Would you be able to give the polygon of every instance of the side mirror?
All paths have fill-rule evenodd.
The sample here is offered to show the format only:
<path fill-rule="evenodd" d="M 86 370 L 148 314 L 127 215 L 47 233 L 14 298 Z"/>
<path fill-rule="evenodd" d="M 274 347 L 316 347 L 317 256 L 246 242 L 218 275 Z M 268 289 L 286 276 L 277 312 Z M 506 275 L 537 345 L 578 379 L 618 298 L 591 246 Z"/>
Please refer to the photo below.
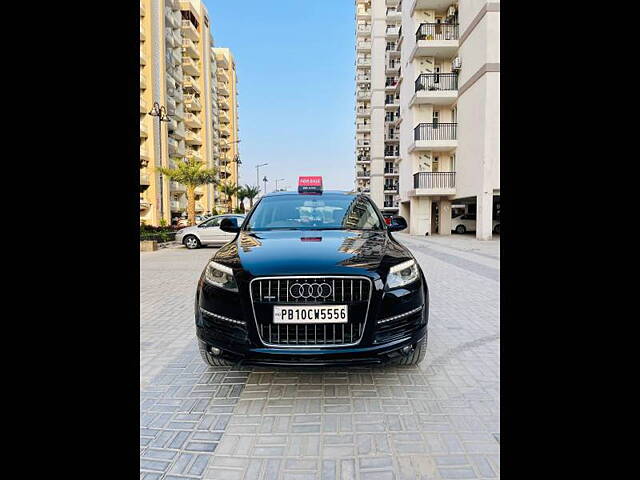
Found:
<path fill-rule="evenodd" d="M 388 230 L 393 232 L 394 231 L 400 231 L 406 229 L 408 225 L 406 221 L 403 217 L 399 216 L 395 216 L 391 218 L 391 222 L 388 226 Z"/>
<path fill-rule="evenodd" d="M 240 231 L 240 227 L 237 222 L 237 218 L 223 218 L 220 224 L 220 229 L 223 231 L 230 233 L 236 233 Z"/>

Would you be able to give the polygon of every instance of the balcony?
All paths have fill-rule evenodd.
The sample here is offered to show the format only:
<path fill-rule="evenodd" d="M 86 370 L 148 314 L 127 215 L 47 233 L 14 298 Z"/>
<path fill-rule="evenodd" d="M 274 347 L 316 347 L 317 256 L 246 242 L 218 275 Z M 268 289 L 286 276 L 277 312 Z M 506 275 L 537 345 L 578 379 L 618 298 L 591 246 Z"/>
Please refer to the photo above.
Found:
<path fill-rule="evenodd" d="M 172 72 L 171 71 L 171 75 L 178 83 L 182 83 L 184 79 L 184 77 L 183 72 L 181 68 L 174 68 Z"/>
<path fill-rule="evenodd" d="M 391 92 L 395 91 L 399 83 L 397 78 L 393 78 L 391 79 L 387 79 L 385 82 L 385 89 L 387 92 Z"/>
<path fill-rule="evenodd" d="M 364 36 L 362 37 L 370 36 L 372 29 L 370 24 L 358 24 L 357 27 L 356 31 L 358 36 Z"/>
<path fill-rule="evenodd" d="M 148 112 L 147 107 L 146 100 L 145 102 L 144 98 L 140 97 L 140 113 L 144 113 L 145 114 Z"/>
<path fill-rule="evenodd" d="M 170 96 L 167 96 L 166 99 L 166 105 L 168 112 L 174 112 L 170 114 L 172 115 L 175 113 L 176 105 L 175 99 Z"/>
<path fill-rule="evenodd" d="M 399 108 L 399 102 L 400 102 L 399 98 L 394 96 L 394 97 L 385 99 L 385 109 L 388 110 L 393 110 Z"/>
<path fill-rule="evenodd" d="M 179 145 L 178 141 L 173 138 L 169 137 L 167 139 L 168 145 L 168 149 L 169 155 L 175 156 L 179 154 L 177 152 L 178 148 L 178 144 Z"/>
<path fill-rule="evenodd" d="M 217 82 L 217 85 L 218 95 L 228 97 L 230 94 L 228 87 L 228 84 L 221 82 Z"/>
<path fill-rule="evenodd" d="M 146 10 L 141 0 L 140 3 L 140 16 L 143 17 L 146 15 Z"/>
<path fill-rule="evenodd" d="M 385 35 L 387 39 L 397 39 L 399 35 L 400 31 L 400 27 L 397 25 L 388 25 L 386 29 Z"/>
<path fill-rule="evenodd" d="M 395 7 L 391 7 L 386 9 L 386 17 L 387 21 L 395 22 L 401 20 L 401 10 Z"/>
<path fill-rule="evenodd" d="M 229 77 L 225 69 L 221 68 L 218 68 L 216 74 L 218 82 L 219 81 L 225 83 L 229 83 Z"/>
<path fill-rule="evenodd" d="M 386 210 L 384 209 L 391 210 L 398 210 L 399 206 L 399 201 L 384 201 L 384 205 L 382 210 Z"/>
<path fill-rule="evenodd" d="M 140 122 L 140 138 L 147 138 L 148 136 L 148 127 L 142 122 Z"/>
<path fill-rule="evenodd" d="M 180 204 L 181 203 L 177 200 L 171 200 L 170 205 L 171 211 L 174 212 L 179 212 L 182 210 Z"/>
<path fill-rule="evenodd" d="M 371 109 L 369 108 L 358 108 L 356 111 L 356 115 L 359 117 L 369 117 L 371 114 Z"/>
<path fill-rule="evenodd" d="M 140 74 L 140 88 L 141 90 L 145 90 L 147 87 L 146 79 L 144 75 L 141 72 Z"/>
<path fill-rule="evenodd" d="M 143 186 L 147 186 L 147 188 L 150 184 L 150 177 L 148 173 L 140 171 L 140 185 Z"/>
<path fill-rule="evenodd" d="M 453 195 L 456 193 L 455 182 L 455 172 L 421 172 L 413 174 L 414 182 L 414 191 L 409 193 L 410 196 L 431 195 Z"/>
<path fill-rule="evenodd" d="M 140 162 L 141 164 L 146 163 L 147 165 L 151 158 L 149 153 L 145 147 L 141 146 L 140 147 Z"/>
<path fill-rule="evenodd" d="M 400 68 L 401 64 L 399 60 L 390 59 L 388 55 L 387 54 L 387 59 L 385 63 L 385 74 L 399 76 L 400 72 Z"/>
<path fill-rule="evenodd" d="M 145 41 L 146 37 L 145 30 L 141 21 L 140 26 L 140 41 Z"/>
<path fill-rule="evenodd" d="M 230 108 L 229 100 L 228 97 L 223 96 L 219 96 L 221 97 L 218 97 L 218 105 L 220 109 L 225 110 L 229 110 Z"/>
<path fill-rule="evenodd" d="M 371 59 L 369 58 L 357 58 L 357 65 L 362 66 L 371 66 Z"/>
<path fill-rule="evenodd" d="M 202 106 L 199 99 L 193 95 L 185 95 L 184 103 L 187 110 L 191 112 L 196 111 L 200 111 L 202 110 Z"/>
<path fill-rule="evenodd" d="M 170 191 L 175 192 L 186 192 L 186 187 L 183 185 L 175 181 L 169 181 Z"/>
<path fill-rule="evenodd" d="M 371 98 L 371 91 L 367 90 L 363 91 L 357 91 L 357 95 L 356 95 L 358 100 L 370 100 Z"/>
<path fill-rule="evenodd" d="M 184 110 L 184 106 L 185 105 L 181 104 L 179 105 L 178 105 L 175 111 L 173 116 L 178 120 L 180 121 L 184 120 L 185 113 Z"/>
<path fill-rule="evenodd" d="M 142 66 L 146 65 L 146 60 L 144 54 L 142 50 L 140 50 L 140 66 Z"/>
<path fill-rule="evenodd" d="M 183 19 L 181 23 L 181 28 L 182 36 L 190 39 L 194 41 L 198 41 L 199 35 L 197 30 L 191 21 Z"/>
<path fill-rule="evenodd" d="M 140 211 L 144 211 L 149 209 L 151 207 L 151 203 L 143 198 L 141 196 L 140 201 Z"/>
<path fill-rule="evenodd" d="M 182 69 L 184 73 L 189 75 L 200 76 L 200 70 L 198 65 L 196 61 L 189 57 L 183 57 L 182 62 Z"/>
<path fill-rule="evenodd" d="M 388 176 L 389 177 L 394 176 L 398 176 L 399 174 L 399 169 L 394 167 L 395 168 L 390 168 L 386 167 L 384 170 L 384 176 Z"/>
<path fill-rule="evenodd" d="M 223 110 L 219 112 L 219 119 L 220 123 L 224 124 L 228 124 L 230 121 L 230 119 L 228 113 L 225 111 Z"/>
<path fill-rule="evenodd" d="M 358 42 L 357 43 L 357 51 L 367 51 L 371 50 L 372 44 L 370 41 L 360 41 Z"/>
<path fill-rule="evenodd" d="M 359 5 L 358 6 L 356 14 L 356 15 L 358 19 L 367 19 L 371 17 L 372 10 L 369 8 L 364 8 L 363 6 Z"/>
<path fill-rule="evenodd" d="M 397 183 L 385 183 L 383 187 L 383 192 L 387 194 L 398 194 L 399 192 L 399 184 Z"/>
<path fill-rule="evenodd" d="M 193 158 L 194 160 L 202 162 L 203 158 L 201 152 L 197 150 L 190 148 L 186 148 L 185 153 L 185 157 L 189 158 Z"/>
<path fill-rule="evenodd" d="M 370 139 L 358 139 L 357 138 L 356 143 L 358 147 L 363 147 L 370 146 L 371 143 Z"/>
<path fill-rule="evenodd" d="M 185 142 L 189 145 L 202 145 L 202 141 L 199 133 L 195 133 L 194 131 L 190 130 L 189 129 L 186 133 Z"/>
<path fill-rule="evenodd" d="M 177 19 L 174 13 L 170 7 L 166 7 L 165 10 L 165 24 L 170 27 L 173 28 L 177 28 L 180 26 L 179 19 L 177 22 Z"/>
<path fill-rule="evenodd" d="M 409 106 L 425 104 L 442 105 L 450 105 L 454 103 L 458 96 L 458 73 L 432 73 L 430 74 L 422 74 L 415 80 L 415 93 L 410 102 Z"/>
<path fill-rule="evenodd" d="M 229 64 L 227 57 L 221 53 L 217 54 L 216 55 L 216 63 L 218 67 L 222 67 L 224 69 L 228 69 L 230 65 Z"/>
<path fill-rule="evenodd" d="M 385 160 L 395 160 L 399 158 L 399 149 L 395 148 L 389 148 L 385 149 L 384 154 Z"/>
<path fill-rule="evenodd" d="M 430 123 L 422 123 L 415 127 L 414 132 L 414 141 L 409 147 L 409 153 L 416 151 L 450 151 L 457 148 L 457 123 L 445 123 L 434 122 Z"/>
<path fill-rule="evenodd" d="M 356 162 L 358 164 L 370 164 L 371 160 L 371 157 L 362 155 L 361 155 L 357 157 Z"/>
<path fill-rule="evenodd" d="M 197 46 L 192 40 L 187 38 L 183 38 L 182 42 L 182 46 L 183 58 L 185 55 L 194 59 L 199 59 L 200 57 Z"/>
<path fill-rule="evenodd" d="M 370 132 L 371 130 L 371 125 L 367 123 L 357 123 L 356 126 L 356 131 L 359 132 Z"/>
<path fill-rule="evenodd" d="M 416 56 L 452 57 L 456 54 L 459 46 L 459 28 L 458 24 L 434 23 L 421 23 L 416 32 L 416 45 L 408 61 L 412 61 Z"/>
<path fill-rule="evenodd" d="M 175 37 L 171 28 L 167 27 L 166 29 L 165 27 L 165 41 L 168 47 L 170 48 L 174 48 L 178 46 L 180 44 L 176 44 L 175 39 Z"/>
<path fill-rule="evenodd" d="M 356 81 L 361 82 L 365 82 L 369 83 L 371 82 L 371 78 L 370 75 L 362 74 L 356 76 Z"/>
<path fill-rule="evenodd" d="M 202 123 L 198 116 L 190 112 L 185 114 L 185 118 L 184 121 L 188 128 L 200 128 L 202 127 Z"/>
<path fill-rule="evenodd" d="M 357 171 L 356 174 L 356 178 L 361 179 L 371 178 L 370 177 L 370 172 L 368 171 Z"/>
<path fill-rule="evenodd" d="M 184 80 L 183 87 L 193 89 L 196 93 L 200 94 L 201 92 L 197 82 L 193 77 L 189 75 L 185 75 Z"/>
<path fill-rule="evenodd" d="M 181 127 L 177 127 L 170 132 L 170 135 L 174 138 L 178 140 L 184 140 L 186 136 L 186 131 Z"/>
<path fill-rule="evenodd" d="M 399 141 L 400 137 L 400 136 L 399 132 L 397 132 L 391 133 L 387 131 L 384 135 L 384 141 L 397 142 Z"/>

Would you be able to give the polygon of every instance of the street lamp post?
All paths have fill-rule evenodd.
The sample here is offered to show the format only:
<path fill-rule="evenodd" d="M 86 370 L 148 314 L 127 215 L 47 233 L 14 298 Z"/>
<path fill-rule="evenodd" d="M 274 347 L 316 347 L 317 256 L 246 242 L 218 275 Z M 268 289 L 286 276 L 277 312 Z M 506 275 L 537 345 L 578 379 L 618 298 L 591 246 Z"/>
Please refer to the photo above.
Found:
<path fill-rule="evenodd" d="M 158 117 L 159 123 L 158 121 L 159 132 L 158 136 L 160 156 L 159 157 L 161 167 L 163 166 L 162 161 L 162 122 L 171 122 L 165 106 L 160 106 L 158 102 L 154 102 L 151 111 L 147 112 L 150 116 Z M 160 210 L 161 218 L 164 218 L 163 198 L 163 176 L 160 171 Z"/>
<path fill-rule="evenodd" d="M 266 195 L 267 188 L 267 184 L 268 178 L 267 180 L 266 174 L 263 179 L 264 185 L 264 191 Z"/>
<path fill-rule="evenodd" d="M 275 190 L 273 191 L 277 192 L 278 190 L 278 181 L 282 181 L 286 179 L 282 178 L 280 179 L 276 179 L 275 182 Z"/>
<path fill-rule="evenodd" d="M 256 176 L 256 185 L 259 189 L 259 181 L 260 183 L 259 176 L 259 169 L 260 167 L 268 165 L 268 163 L 264 163 L 262 164 L 256 165 L 256 167 L 255 167 L 257 171 Z"/>

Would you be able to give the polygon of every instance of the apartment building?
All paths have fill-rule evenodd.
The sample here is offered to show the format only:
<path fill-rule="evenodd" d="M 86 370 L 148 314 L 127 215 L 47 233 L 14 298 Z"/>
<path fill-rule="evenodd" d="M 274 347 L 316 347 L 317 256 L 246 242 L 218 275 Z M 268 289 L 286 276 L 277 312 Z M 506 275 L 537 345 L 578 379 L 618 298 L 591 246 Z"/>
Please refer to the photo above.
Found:
<path fill-rule="evenodd" d="M 150 225 L 159 225 L 163 219 L 167 223 L 185 213 L 187 208 L 186 187 L 165 177 L 155 169 L 160 166 L 175 167 L 175 159 L 194 158 L 203 162 L 208 167 L 215 167 L 220 160 L 219 137 L 216 129 L 219 125 L 217 66 L 210 20 L 206 7 L 198 0 L 141 0 L 140 5 L 140 220 Z M 220 195 L 214 184 L 196 188 L 196 213 L 212 212 Z M 164 108 L 162 117 L 149 115 L 155 102 Z"/>
<path fill-rule="evenodd" d="M 228 182 L 238 186 L 239 178 L 239 140 L 237 86 L 237 77 L 235 61 L 231 51 L 227 48 L 212 48 L 217 64 L 216 76 L 217 80 L 219 117 L 220 157 L 218 165 L 221 182 Z M 220 199 L 218 210 L 226 208 L 225 199 Z M 237 209 L 238 203 L 237 196 L 232 198 L 232 207 Z"/>
<path fill-rule="evenodd" d="M 499 3 L 479 0 L 357 0 L 357 11 L 371 11 L 370 22 L 374 29 L 385 6 L 386 19 L 400 17 L 400 21 L 387 32 L 388 42 L 383 50 L 380 43 L 373 40 L 371 54 L 373 64 L 399 57 L 397 76 L 385 79 L 385 110 L 392 113 L 385 117 L 383 141 L 372 134 L 368 146 L 371 156 L 371 177 L 376 173 L 376 157 L 380 148 L 384 148 L 385 173 L 392 166 L 399 176 L 383 176 L 383 203 L 377 182 L 370 181 L 371 195 L 379 206 L 392 207 L 408 220 L 410 235 L 451 234 L 451 211 L 453 206 L 462 206 L 477 217 L 476 237 L 489 240 L 492 236 L 492 219 L 499 215 L 500 184 L 499 115 L 500 26 Z M 356 165 L 368 158 L 358 151 Z M 395 49 L 393 58 L 389 53 L 389 49 Z M 373 117 L 372 128 L 378 127 Z"/>
<path fill-rule="evenodd" d="M 401 17 L 397 9 L 398 2 L 381 0 L 357 0 L 356 9 L 356 190 L 370 195 L 383 212 L 396 213 L 399 208 L 398 199 L 399 171 L 397 167 L 400 160 L 398 123 L 400 118 L 398 80 L 400 73 L 400 52 L 396 45 L 400 27 Z"/>

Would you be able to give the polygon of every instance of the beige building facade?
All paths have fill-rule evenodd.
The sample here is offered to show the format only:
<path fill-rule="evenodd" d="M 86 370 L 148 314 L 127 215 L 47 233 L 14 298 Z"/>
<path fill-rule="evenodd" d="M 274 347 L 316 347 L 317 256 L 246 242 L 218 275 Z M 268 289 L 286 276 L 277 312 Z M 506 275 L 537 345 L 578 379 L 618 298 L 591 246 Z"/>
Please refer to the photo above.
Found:
<path fill-rule="evenodd" d="M 175 160 L 191 157 L 203 162 L 207 167 L 219 166 L 220 150 L 217 66 L 210 20 L 206 7 L 198 0 L 141 0 L 140 5 L 140 221 L 150 225 L 169 224 L 172 220 L 185 214 L 187 205 L 186 187 L 158 173 L 157 166 L 175 167 Z M 213 184 L 196 188 L 196 213 L 207 213 L 214 209 L 221 196 Z M 163 122 L 158 116 L 149 115 L 155 102 L 165 107 L 166 115 Z"/>
<path fill-rule="evenodd" d="M 371 60 L 399 58 L 397 78 L 387 74 L 385 82 L 389 95 L 385 97 L 385 108 L 392 112 L 398 103 L 398 116 L 385 117 L 382 142 L 371 136 L 372 163 L 371 198 L 384 210 L 395 211 L 408 219 L 410 235 L 451 234 L 451 206 L 462 206 L 477 216 L 476 236 L 480 239 L 490 239 L 500 193 L 500 111 L 500 59 L 499 44 L 500 30 L 499 3 L 476 0 L 403 0 L 358 0 L 355 8 L 371 10 L 373 24 L 384 6 L 387 19 L 401 17 L 392 36 L 387 29 L 387 42 L 383 53 L 379 42 L 372 45 Z M 384 145 L 385 151 L 395 155 L 384 159 L 393 160 L 398 173 L 398 183 L 383 183 L 381 204 L 379 183 L 374 182 L 376 150 L 380 148 L 374 142 Z M 397 151 L 389 148 L 390 139 L 399 136 Z M 391 164 L 385 163 L 385 173 Z"/>
<path fill-rule="evenodd" d="M 217 65 L 216 77 L 218 93 L 217 103 L 219 111 L 219 116 L 220 156 L 218 165 L 221 182 L 228 182 L 238 186 L 239 180 L 239 142 L 237 77 L 235 61 L 232 52 L 227 48 L 213 48 L 213 53 L 216 59 Z M 218 203 L 218 210 L 224 210 L 227 206 L 221 198 Z M 237 196 L 232 198 L 232 207 L 237 209 L 238 203 Z"/>

